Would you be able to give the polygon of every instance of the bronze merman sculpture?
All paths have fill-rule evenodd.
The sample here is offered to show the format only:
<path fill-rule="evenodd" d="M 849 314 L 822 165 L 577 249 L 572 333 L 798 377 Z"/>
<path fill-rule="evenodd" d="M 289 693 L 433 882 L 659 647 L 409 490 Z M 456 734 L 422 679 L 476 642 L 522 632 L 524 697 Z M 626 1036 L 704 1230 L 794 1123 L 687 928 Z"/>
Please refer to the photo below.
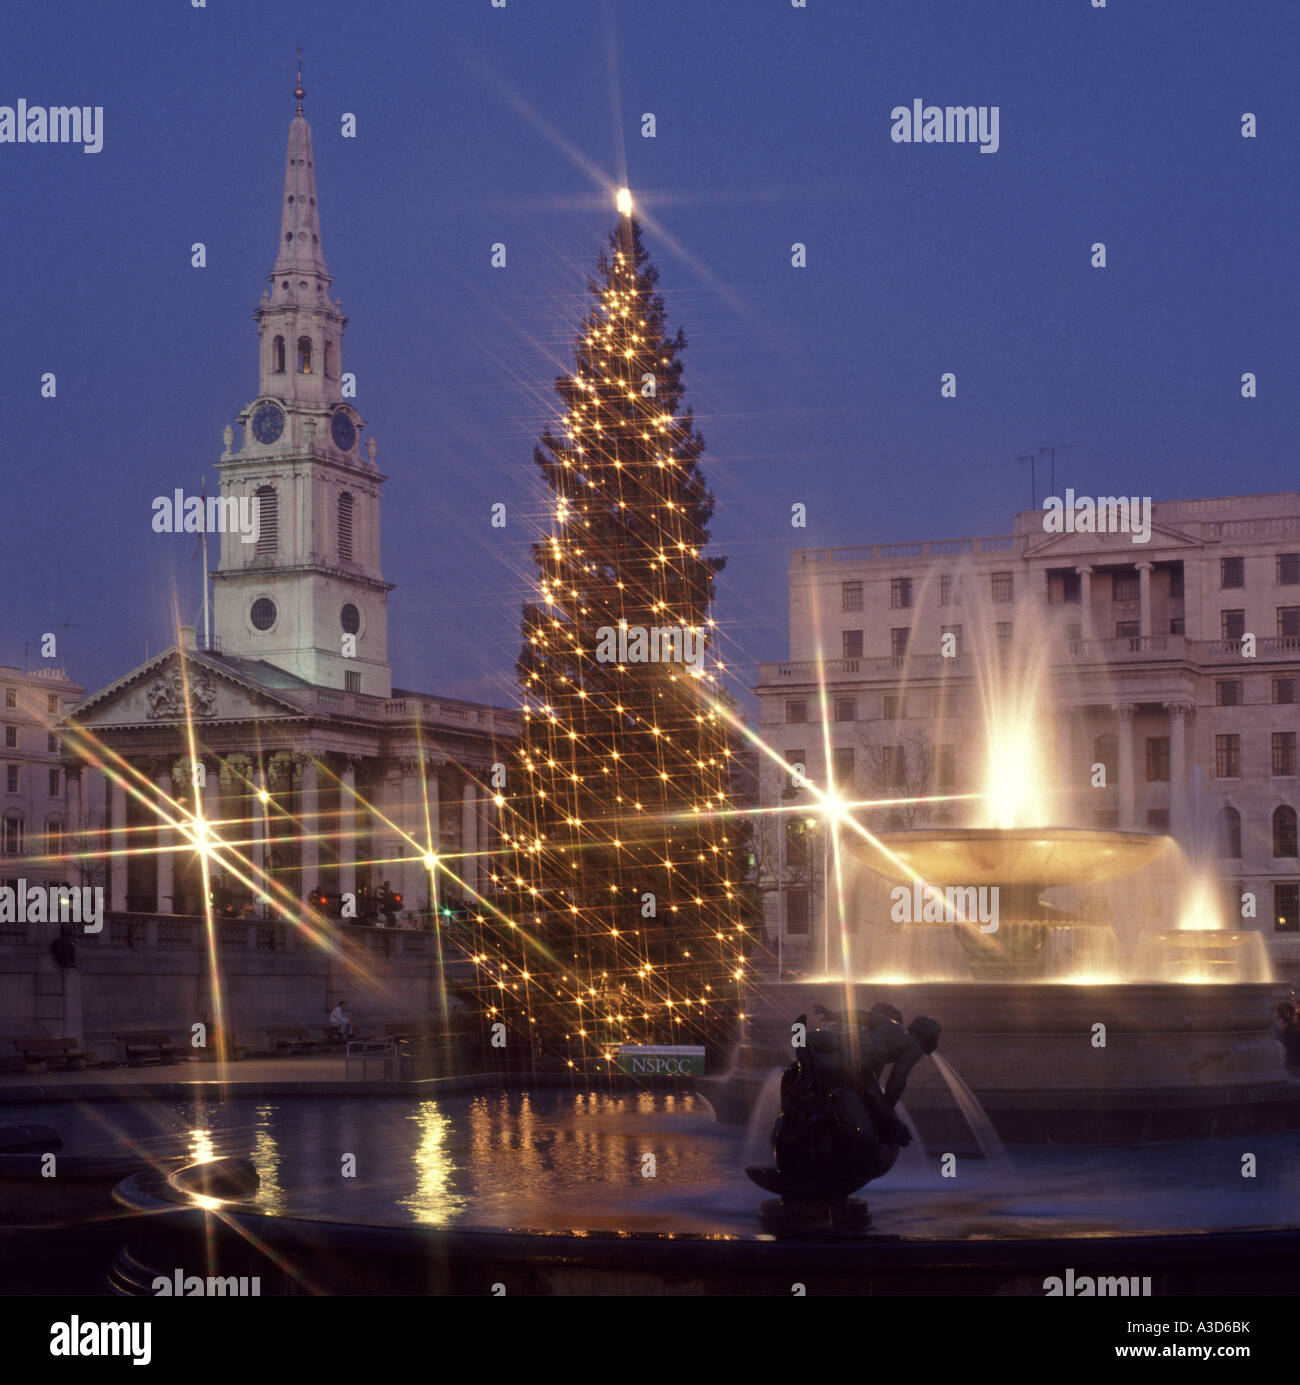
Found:
<path fill-rule="evenodd" d="M 871 1011 L 837 1015 L 817 1007 L 819 1015 L 830 1027 L 807 1030 L 803 1014 L 797 1020 L 804 1040 L 782 1078 L 780 1111 L 771 1134 L 776 1167 L 750 1167 L 745 1171 L 761 1188 L 780 1194 L 785 1204 L 840 1204 L 864 1184 L 887 1173 L 913 1136 L 895 1111 L 913 1066 L 922 1056 L 935 1052 L 941 1028 L 935 1020 L 920 1016 L 904 1029 L 900 1011 L 881 1003 Z M 880 1082 L 886 1065 L 890 1070 L 882 1092 Z"/>

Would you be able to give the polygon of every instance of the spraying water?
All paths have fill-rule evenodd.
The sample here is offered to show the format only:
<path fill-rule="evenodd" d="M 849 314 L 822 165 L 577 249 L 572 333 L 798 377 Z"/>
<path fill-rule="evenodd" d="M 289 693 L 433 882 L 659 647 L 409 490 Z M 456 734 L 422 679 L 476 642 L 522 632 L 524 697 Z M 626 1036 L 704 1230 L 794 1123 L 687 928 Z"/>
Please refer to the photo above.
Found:
<path fill-rule="evenodd" d="M 1003 1145 L 982 1106 L 968 1086 L 942 1055 L 936 1052 L 931 1055 L 960 1110 L 964 1115 L 989 1166 L 1000 1173 L 1011 1173 L 1013 1168 Z"/>

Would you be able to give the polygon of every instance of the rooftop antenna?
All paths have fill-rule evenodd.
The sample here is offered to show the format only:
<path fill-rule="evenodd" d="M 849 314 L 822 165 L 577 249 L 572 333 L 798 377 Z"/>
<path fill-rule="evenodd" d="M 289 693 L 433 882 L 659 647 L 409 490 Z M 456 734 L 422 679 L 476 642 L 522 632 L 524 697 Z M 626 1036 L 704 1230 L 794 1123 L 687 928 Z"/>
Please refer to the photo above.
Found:
<path fill-rule="evenodd" d="M 1054 496 L 1056 492 L 1055 481 L 1055 458 L 1057 453 L 1069 450 L 1074 450 L 1084 445 L 1071 444 L 1067 445 L 1044 446 L 1038 449 L 1039 455 L 1049 454 L 1050 458 L 1050 494 Z"/>

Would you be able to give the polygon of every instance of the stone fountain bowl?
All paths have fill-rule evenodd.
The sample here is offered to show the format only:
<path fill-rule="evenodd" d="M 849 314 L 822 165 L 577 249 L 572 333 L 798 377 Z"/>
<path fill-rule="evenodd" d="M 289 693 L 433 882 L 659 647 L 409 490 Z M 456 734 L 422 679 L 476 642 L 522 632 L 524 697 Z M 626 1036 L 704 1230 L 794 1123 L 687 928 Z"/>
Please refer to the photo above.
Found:
<path fill-rule="evenodd" d="M 905 882 L 918 878 L 929 884 L 961 886 L 1033 886 L 1040 890 L 1056 886 L 1092 884 L 1126 876 L 1150 864 L 1170 839 L 1164 836 L 1134 831 L 1052 827 L 1002 829 L 945 827 L 877 834 L 875 842 L 857 838 L 841 843 L 853 856 L 890 880 Z"/>

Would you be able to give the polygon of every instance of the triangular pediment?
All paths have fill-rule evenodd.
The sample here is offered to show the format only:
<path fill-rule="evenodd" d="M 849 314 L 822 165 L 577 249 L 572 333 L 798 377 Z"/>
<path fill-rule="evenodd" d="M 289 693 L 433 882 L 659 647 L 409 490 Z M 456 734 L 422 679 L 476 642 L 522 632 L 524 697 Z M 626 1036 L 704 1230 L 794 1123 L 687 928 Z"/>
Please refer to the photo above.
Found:
<path fill-rule="evenodd" d="M 1131 533 L 1046 533 L 1038 540 L 1030 543 L 1023 552 L 1024 558 L 1040 560 L 1044 558 L 1063 559 L 1072 557 L 1105 563 L 1136 563 L 1144 560 L 1155 561 L 1157 556 L 1172 550 L 1203 547 L 1203 540 L 1171 526 L 1152 522 L 1148 542 L 1136 543 Z"/>
<path fill-rule="evenodd" d="M 82 701 L 71 715 L 71 720 L 85 727 L 158 726 L 193 722 L 196 726 L 254 720 L 303 719 L 307 711 L 292 700 L 243 677 L 217 660 L 193 650 L 182 651 L 174 646 Z"/>

